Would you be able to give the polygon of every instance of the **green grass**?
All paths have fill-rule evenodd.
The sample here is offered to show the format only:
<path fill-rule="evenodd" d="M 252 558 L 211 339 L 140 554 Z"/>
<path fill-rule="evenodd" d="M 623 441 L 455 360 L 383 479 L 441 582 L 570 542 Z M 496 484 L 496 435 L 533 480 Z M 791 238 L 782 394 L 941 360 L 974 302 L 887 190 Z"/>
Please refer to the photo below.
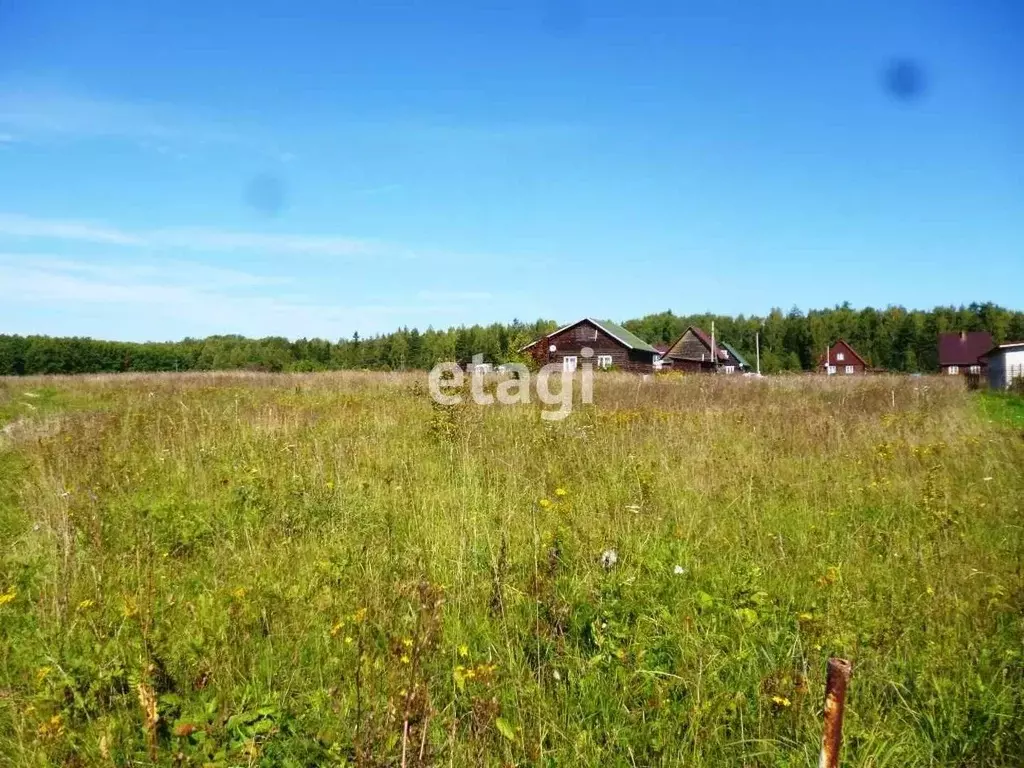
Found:
<path fill-rule="evenodd" d="M 984 416 L 994 423 L 1004 424 L 1019 427 L 1024 427 L 1024 397 L 1019 394 L 1000 392 L 984 391 L 977 394 L 980 409 Z"/>
<path fill-rule="evenodd" d="M 49 380 L 56 406 L 44 415 L 24 414 L 0 451 L 0 595 L 12 596 L 0 607 L 0 765 L 402 765 L 493 765 L 581 765 L 800 766 L 816 764 L 826 660 L 836 654 L 854 662 L 842 758 L 848 766 L 1017 765 L 1024 750 L 1024 591 L 1020 499 L 1024 497 L 1024 443 L 1017 428 L 978 409 L 979 399 L 946 381 L 874 377 L 857 381 L 796 377 L 771 380 L 599 377 L 594 402 L 558 424 L 540 421 L 538 406 L 437 408 L 417 375 L 314 374 L 99 377 Z M 0 408 L 11 409 L 42 380 L 0 382 Z M 608 548 L 619 556 L 611 570 L 599 561 Z"/>

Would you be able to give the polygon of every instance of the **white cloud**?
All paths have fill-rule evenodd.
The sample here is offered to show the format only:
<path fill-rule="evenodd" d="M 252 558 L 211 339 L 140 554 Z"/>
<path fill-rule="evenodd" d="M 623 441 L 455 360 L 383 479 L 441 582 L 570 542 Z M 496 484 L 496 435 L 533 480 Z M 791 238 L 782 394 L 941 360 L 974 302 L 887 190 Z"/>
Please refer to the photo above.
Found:
<path fill-rule="evenodd" d="M 422 300 L 428 301 L 445 302 L 468 302 L 487 301 L 492 298 L 492 294 L 488 292 L 476 291 L 450 291 L 422 290 L 417 293 L 417 297 Z"/>
<path fill-rule="evenodd" d="M 291 154 L 270 141 L 258 138 L 254 132 L 217 118 L 196 115 L 177 107 L 153 101 L 119 99 L 80 93 L 35 80 L 7 80 L 0 82 L 0 126 L 7 135 L 17 134 L 38 139 L 86 139 L 109 138 L 130 141 L 145 149 L 180 157 L 181 153 L 170 149 L 169 144 L 208 145 L 232 145 L 282 160 Z"/>
<path fill-rule="evenodd" d="M 293 338 L 308 336 L 335 338 L 350 335 L 353 329 L 373 332 L 389 329 L 397 323 L 434 318 L 451 321 L 457 308 L 447 304 L 387 303 L 335 304 L 300 294 L 282 296 L 251 292 L 253 288 L 265 285 L 268 279 L 234 270 L 223 270 L 178 262 L 174 265 L 142 266 L 133 269 L 72 260 L 28 258 L 20 254 L 0 254 L 0 281 L 8 298 L 0 312 L 0 319 L 20 305 L 40 309 L 57 309 L 72 316 L 75 332 L 126 339 L 162 339 L 221 333 L 241 333 L 252 336 L 281 335 Z M 23 332 L 71 333 L 63 327 L 27 328 Z M 82 318 L 102 321 L 102 328 L 95 330 L 82 325 Z M 111 323 L 124 331 L 111 334 Z"/>
<path fill-rule="evenodd" d="M 302 254 L 325 257 L 390 256 L 400 258 L 411 258 L 415 254 L 409 249 L 361 239 L 330 235 L 260 233 L 185 227 L 132 231 L 91 222 L 38 218 L 17 214 L 0 213 L 0 235 L 18 238 L 71 241 L 131 247 L 170 248 L 200 251 L 246 251 L 268 253 Z"/>
<path fill-rule="evenodd" d="M 68 220 L 39 219 L 18 214 L 10 214 L 0 213 L 0 234 L 15 237 L 66 240 L 118 245 L 141 245 L 145 243 L 137 237 L 121 230 L 87 222 Z"/>

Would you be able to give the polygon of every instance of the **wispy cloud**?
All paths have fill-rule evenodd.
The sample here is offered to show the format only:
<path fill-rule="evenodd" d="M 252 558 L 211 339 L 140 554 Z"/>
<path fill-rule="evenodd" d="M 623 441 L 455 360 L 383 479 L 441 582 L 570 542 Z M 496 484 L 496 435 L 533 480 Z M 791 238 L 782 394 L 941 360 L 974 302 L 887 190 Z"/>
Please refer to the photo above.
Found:
<path fill-rule="evenodd" d="M 427 301 L 446 302 L 452 301 L 463 302 L 470 302 L 487 301 L 493 298 L 491 292 L 476 291 L 455 291 L 433 290 L 422 290 L 417 293 L 417 297 L 421 300 Z"/>
<path fill-rule="evenodd" d="M 133 231 L 94 222 L 30 217 L 15 213 L 0 213 L 0 236 L 17 238 L 68 241 L 129 247 L 168 248 L 201 251 L 243 251 L 342 258 L 372 256 L 388 256 L 398 258 L 411 258 L 416 254 L 410 249 L 363 239 L 331 235 L 287 234 L 180 227 Z"/>
<path fill-rule="evenodd" d="M 40 238 L 117 245 L 143 245 L 145 241 L 124 231 L 88 222 L 65 220 L 41 219 L 14 213 L 0 213 L 0 234 L 10 236 L 24 238 Z"/>
<path fill-rule="evenodd" d="M 212 269 L 203 265 L 178 263 L 130 268 L 73 260 L 0 253 L 0 281 L 10 299 L 0 311 L 1 318 L 19 305 L 60 309 L 62 314 L 102 320 L 105 325 L 121 319 L 119 338 L 177 338 L 187 335 L 206 335 L 216 333 L 242 333 L 253 336 L 282 335 L 294 338 L 314 335 L 331 338 L 347 336 L 355 329 L 376 331 L 388 328 L 401 321 L 452 320 L 459 309 L 447 303 L 426 304 L 419 302 L 336 304 L 298 293 L 284 296 L 248 289 L 264 285 L 268 278 L 239 271 Z M 123 324 L 124 317 L 134 318 L 129 327 Z M 68 332 L 52 327 L 44 332 Z M 110 332 L 91 331 L 109 338 Z"/>
<path fill-rule="evenodd" d="M 271 141 L 260 138 L 253 132 L 230 121 L 209 116 L 199 116 L 188 110 L 154 101 L 119 99 L 73 92 L 44 82 L 0 81 L 0 130 L 7 136 L 36 140 L 58 139 L 75 140 L 107 138 L 131 141 L 141 148 L 179 157 L 183 154 L 170 146 L 235 145 L 284 161 L 292 155 Z"/>

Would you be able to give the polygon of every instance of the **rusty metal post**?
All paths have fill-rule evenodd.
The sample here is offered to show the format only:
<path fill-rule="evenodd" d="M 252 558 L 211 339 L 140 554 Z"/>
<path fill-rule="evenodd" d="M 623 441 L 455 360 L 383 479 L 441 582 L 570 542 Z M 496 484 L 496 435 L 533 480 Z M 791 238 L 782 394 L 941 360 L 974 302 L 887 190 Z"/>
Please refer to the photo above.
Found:
<path fill-rule="evenodd" d="M 824 726 L 819 764 L 819 768 L 839 768 L 839 754 L 842 737 L 842 727 L 845 705 L 846 692 L 852 669 L 849 660 L 831 657 L 828 662 L 824 708 Z"/>

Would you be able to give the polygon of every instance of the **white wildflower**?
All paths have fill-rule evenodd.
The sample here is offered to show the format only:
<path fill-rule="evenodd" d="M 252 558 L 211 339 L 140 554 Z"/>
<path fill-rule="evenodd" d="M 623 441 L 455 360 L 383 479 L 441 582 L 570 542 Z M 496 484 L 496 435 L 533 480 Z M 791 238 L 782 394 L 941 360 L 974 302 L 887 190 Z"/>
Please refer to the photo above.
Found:
<path fill-rule="evenodd" d="M 674 574 L 677 575 L 681 575 L 685 574 L 686 570 L 685 568 L 680 565 L 675 565 L 674 570 Z"/>
<path fill-rule="evenodd" d="M 618 558 L 617 551 L 614 549 L 606 549 L 601 556 L 601 565 L 607 570 L 609 570 L 616 565 Z"/>

